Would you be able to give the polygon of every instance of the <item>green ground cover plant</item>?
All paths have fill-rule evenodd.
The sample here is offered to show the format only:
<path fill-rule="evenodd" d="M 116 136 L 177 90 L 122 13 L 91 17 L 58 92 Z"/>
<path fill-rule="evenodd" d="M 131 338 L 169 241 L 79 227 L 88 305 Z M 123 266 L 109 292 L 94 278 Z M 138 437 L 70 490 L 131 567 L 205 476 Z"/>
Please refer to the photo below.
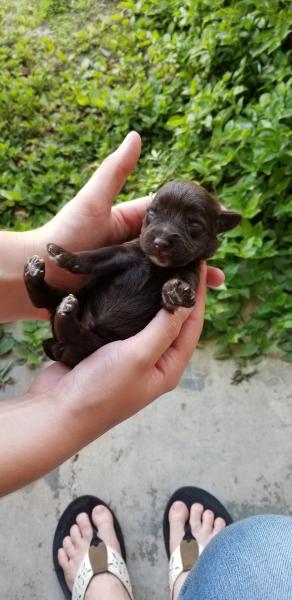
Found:
<path fill-rule="evenodd" d="M 242 225 L 225 236 L 213 262 L 225 269 L 226 288 L 209 293 L 204 337 L 217 339 L 217 358 L 224 358 L 232 354 L 241 365 L 247 360 L 257 362 L 264 354 L 279 353 L 286 361 L 292 358 L 291 328 L 292 322 L 291 212 L 292 104 L 291 68 L 292 36 L 291 5 L 283 0 L 142 0 L 100 4 L 92 0 L 46 0 L 5 2 L 0 0 L 1 32 L 0 64 L 1 74 L 0 105 L 0 224 L 2 228 L 26 229 L 44 222 L 72 197 L 102 159 L 117 146 L 129 129 L 136 129 L 143 138 L 143 153 L 138 167 L 129 179 L 119 201 L 145 194 L 173 178 L 196 180 L 205 186 L 227 206 L 241 211 L 245 217 Z M 0 341 L 0 351 L 14 344 L 4 333 Z"/>

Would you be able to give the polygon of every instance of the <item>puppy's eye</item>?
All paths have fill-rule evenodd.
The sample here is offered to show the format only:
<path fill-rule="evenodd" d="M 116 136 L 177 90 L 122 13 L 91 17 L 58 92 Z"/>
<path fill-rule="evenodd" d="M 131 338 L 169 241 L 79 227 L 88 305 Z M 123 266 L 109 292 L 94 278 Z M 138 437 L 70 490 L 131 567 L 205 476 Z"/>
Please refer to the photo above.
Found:
<path fill-rule="evenodd" d="M 147 215 L 148 219 L 150 220 L 155 216 L 155 212 L 151 207 L 149 210 L 148 208 Z"/>
<path fill-rule="evenodd" d="M 195 232 L 200 232 L 201 228 L 201 226 L 196 222 L 189 222 L 189 227 L 192 232 L 194 231 Z"/>

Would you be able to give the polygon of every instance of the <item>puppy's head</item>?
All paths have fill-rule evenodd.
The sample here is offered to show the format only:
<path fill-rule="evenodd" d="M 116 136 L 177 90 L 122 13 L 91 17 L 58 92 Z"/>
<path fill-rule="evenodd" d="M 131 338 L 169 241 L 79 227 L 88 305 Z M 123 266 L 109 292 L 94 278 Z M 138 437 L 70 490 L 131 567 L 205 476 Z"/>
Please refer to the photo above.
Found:
<path fill-rule="evenodd" d="M 145 254 L 149 257 L 154 264 L 163 267 L 178 267 L 183 266 L 195 260 L 207 259 L 213 255 L 219 245 L 217 235 L 234 227 L 239 224 L 242 218 L 239 212 L 223 210 L 218 201 L 214 198 L 203 188 L 196 184 L 182 181 L 175 181 L 166 184 L 158 191 L 146 213 L 142 226 L 140 238 L 140 245 Z"/>

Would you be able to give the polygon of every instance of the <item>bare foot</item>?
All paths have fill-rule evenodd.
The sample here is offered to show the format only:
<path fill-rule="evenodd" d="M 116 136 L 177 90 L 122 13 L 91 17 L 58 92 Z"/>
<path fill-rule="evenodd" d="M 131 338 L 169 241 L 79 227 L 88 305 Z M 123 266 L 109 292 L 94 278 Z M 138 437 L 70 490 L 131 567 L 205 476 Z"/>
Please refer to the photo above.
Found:
<path fill-rule="evenodd" d="M 64 572 L 65 580 L 71 592 L 72 590 L 75 577 L 81 563 L 90 545 L 93 534 L 93 530 L 87 513 L 80 513 L 76 519 L 76 524 L 71 527 L 70 536 L 65 537 L 63 541 L 63 547 L 58 550 L 58 561 Z M 113 575 L 109 573 L 103 573 L 94 577 L 91 581 L 87 589 L 85 596 L 85 600 L 97 600 L 101 598 L 104 600 L 129 600 L 129 595 L 120 581 Z M 115 533 L 112 516 L 110 511 L 106 507 L 99 505 L 94 508 L 92 514 L 92 519 L 98 531 L 98 536 L 107 544 L 121 554 L 120 546 Z"/>
<path fill-rule="evenodd" d="M 196 503 L 192 505 L 189 518 L 189 512 L 187 506 L 181 501 L 176 501 L 171 507 L 169 512 L 170 534 L 170 553 L 171 555 L 181 542 L 185 533 L 184 529 L 185 523 L 189 520 L 192 533 L 199 545 L 201 551 L 215 535 L 224 529 L 226 525 L 225 521 L 220 517 L 214 518 L 214 513 L 210 510 L 204 510 L 203 505 Z M 175 583 L 173 593 L 173 600 L 176 600 L 184 582 L 188 576 L 188 572 L 183 572 L 178 578 Z"/>

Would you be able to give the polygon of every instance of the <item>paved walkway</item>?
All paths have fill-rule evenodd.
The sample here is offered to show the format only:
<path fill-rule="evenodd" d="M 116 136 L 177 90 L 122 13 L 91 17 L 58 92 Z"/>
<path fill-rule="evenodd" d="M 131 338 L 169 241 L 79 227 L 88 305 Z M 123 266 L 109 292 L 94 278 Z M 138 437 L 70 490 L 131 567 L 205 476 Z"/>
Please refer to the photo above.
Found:
<path fill-rule="evenodd" d="M 167 600 L 167 565 L 162 538 L 161 521 L 165 504 L 170 494 L 180 485 L 193 484 L 203 487 L 216 494 L 225 503 L 235 519 L 263 512 L 292 513 L 292 403 L 291 366 L 272 359 L 262 362 L 258 367 L 258 374 L 237 386 L 230 384 L 235 367 L 233 362 L 213 361 L 210 349 L 197 350 L 179 387 L 131 419 L 112 430 L 49 475 L 0 501 L 0 597 L 4 600 L 59 600 L 63 598 L 56 582 L 51 559 L 51 543 L 56 522 L 62 510 L 72 498 L 85 493 L 96 494 L 108 501 L 117 512 L 124 531 L 128 553 L 128 561 L 136 600 Z M 26 390 L 31 373 L 17 366 L 18 390 Z M 0 397 L 15 395 L 15 386 L 1 393 Z"/>

